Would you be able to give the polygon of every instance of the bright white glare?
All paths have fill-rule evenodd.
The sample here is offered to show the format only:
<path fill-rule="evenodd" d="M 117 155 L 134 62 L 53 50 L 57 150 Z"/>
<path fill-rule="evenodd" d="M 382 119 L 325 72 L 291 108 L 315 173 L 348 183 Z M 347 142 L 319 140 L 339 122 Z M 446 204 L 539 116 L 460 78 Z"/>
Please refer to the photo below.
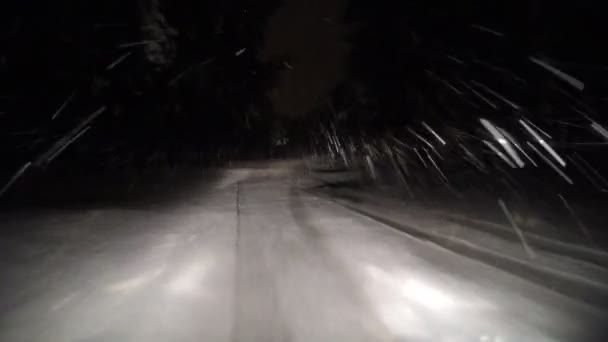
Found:
<path fill-rule="evenodd" d="M 404 287 L 404 295 L 410 299 L 420 304 L 436 310 L 446 309 L 454 305 L 454 301 L 449 296 L 438 290 L 416 280 L 408 280 Z"/>
<path fill-rule="evenodd" d="M 377 312 L 376 313 L 384 325 L 396 336 L 402 337 L 408 340 L 426 340 L 432 337 L 432 332 L 425 328 L 424 322 L 411 305 L 410 300 L 403 295 L 404 291 L 403 285 L 406 278 L 401 275 L 386 271 L 374 265 L 366 264 L 365 270 L 369 280 L 364 286 Z"/>
<path fill-rule="evenodd" d="M 178 295 L 195 295 L 199 292 L 202 281 L 206 273 L 207 269 L 206 265 L 199 263 L 190 265 L 183 270 L 173 279 L 171 281 L 168 286 L 170 293 Z"/>
<path fill-rule="evenodd" d="M 123 281 L 115 283 L 107 287 L 106 290 L 113 293 L 122 293 L 132 291 L 139 288 L 155 279 L 156 278 L 161 275 L 164 269 L 163 267 L 157 269 L 146 272 L 138 276 L 133 277 Z"/>
<path fill-rule="evenodd" d="M 532 135 L 545 150 L 551 154 L 555 160 L 557 160 L 559 164 L 563 167 L 567 166 L 566 165 L 565 161 L 546 143 L 544 139 L 542 139 L 538 133 L 537 133 L 528 125 L 524 121 L 520 119 L 519 121 L 520 123 L 530 135 Z"/>
<path fill-rule="evenodd" d="M 499 130 L 507 139 L 512 145 L 529 160 L 531 164 L 535 166 L 536 167 L 538 166 L 535 162 L 520 146 L 514 137 L 510 135 L 507 131 L 501 128 L 498 128 Z"/>
<path fill-rule="evenodd" d="M 489 121 L 485 119 L 479 118 L 481 123 L 491 134 L 494 138 L 504 149 L 510 157 L 514 160 L 517 167 L 522 168 L 526 165 L 525 164 L 518 155 L 516 151 L 510 145 L 505 137 L 501 133 L 499 128 L 495 126 Z M 490 145 L 488 145 L 493 151 L 495 149 Z M 511 167 L 512 164 L 513 163 L 507 162 Z M 495 152 L 500 155 L 496 150 Z M 514 164 L 512 167 L 515 168 Z"/>

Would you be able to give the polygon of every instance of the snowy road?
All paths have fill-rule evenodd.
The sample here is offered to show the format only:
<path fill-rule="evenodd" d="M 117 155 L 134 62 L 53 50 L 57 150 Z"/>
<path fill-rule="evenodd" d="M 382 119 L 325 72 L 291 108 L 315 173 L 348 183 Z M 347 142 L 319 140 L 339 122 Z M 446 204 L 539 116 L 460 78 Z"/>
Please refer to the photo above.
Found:
<path fill-rule="evenodd" d="M 0 341 L 82 341 L 250 341 L 254 342 L 295 341 L 596 341 L 601 315 L 598 311 L 509 274 L 416 239 L 302 190 L 311 185 L 304 175 L 288 170 L 242 170 L 231 170 L 199 194 L 194 186 L 186 199 L 148 209 L 123 207 L 45 209 L 1 212 L 0 259 L 2 270 L 0 289 Z"/>

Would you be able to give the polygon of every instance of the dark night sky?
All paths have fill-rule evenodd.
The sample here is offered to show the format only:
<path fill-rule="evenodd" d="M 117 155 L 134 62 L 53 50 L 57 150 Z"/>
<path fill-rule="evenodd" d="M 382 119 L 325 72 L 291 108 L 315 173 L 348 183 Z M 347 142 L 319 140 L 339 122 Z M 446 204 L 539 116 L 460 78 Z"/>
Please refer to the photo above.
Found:
<path fill-rule="evenodd" d="M 278 113 L 290 116 L 300 116 L 316 105 L 326 100 L 328 94 L 345 75 L 348 46 L 344 39 L 344 29 L 342 22 L 348 0 L 286 0 L 285 4 L 280 8 L 270 20 L 267 30 L 267 41 L 264 53 L 266 59 L 276 56 L 285 56 L 288 63 L 293 69 L 286 66 L 281 74 L 278 85 L 272 92 L 271 96 Z"/>
<path fill-rule="evenodd" d="M 83 119 L 104 105 L 107 110 L 64 156 L 101 160 L 147 160 L 161 153 L 170 156 L 191 152 L 219 161 L 253 147 L 269 154 L 281 134 L 298 136 L 290 141 L 308 140 L 295 134 L 315 135 L 319 120 L 339 120 L 343 131 L 381 133 L 424 120 L 437 126 L 456 126 L 468 131 L 478 126 L 479 116 L 513 121 L 521 113 L 538 120 L 551 119 L 547 126 L 576 115 L 572 123 L 580 125 L 582 119 L 568 108 L 581 101 L 598 121 L 608 104 L 605 99 L 608 88 L 602 39 L 605 35 L 602 13 L 585 1 L 561 4 L 543 0 L 532 1 L 430 0 L 371 2 L 367 0 L 192 0 L 177 2 L 166 0 L 145 0 L 156 10 L 147 12 L 128 2 L 113 0 L 86 5 L 76 0 L 64 0 L 32 6 L 16 0 L 3 2 L 0 12 L 0 77 L 5 81 L 0 87 L 0 149 L 9 168 L 31 159 L 62 141 Z M 509 106 L 491 108 L 466 86 L 477 80 L 519 104 L 526 111 L 512 113 Z M 533 55 L 586 82 L 584 92 L 573 91 L 551 73 L 529 61 Z M 159 21 L 152 26 L 161 33 L 160 44 L 140 27 L 142 19 Z M 162 46 L 163 65 L 152 64 L 148 47 Z M 72 94 L 76 94 L 55 120 L 54 114 Z M 501 32 L 495 35 L 478 27 L 486 27 Z M 124 48 L 124 42 L 137 44 Z"/>

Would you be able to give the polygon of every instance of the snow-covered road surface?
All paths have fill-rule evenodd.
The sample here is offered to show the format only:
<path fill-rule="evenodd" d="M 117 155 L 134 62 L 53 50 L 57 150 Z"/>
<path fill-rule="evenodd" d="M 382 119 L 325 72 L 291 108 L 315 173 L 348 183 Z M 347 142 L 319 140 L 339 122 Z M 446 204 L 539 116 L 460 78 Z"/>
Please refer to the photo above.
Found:
<path fill-rule="evenodd" d="M 507 273 L 414 238 L 303 190 L 312 185 L 304 173 L 287 169 L 230 170 L 199 193 L 196 185 L 177 201 L 147 208 L 80 206 L 76 208 L 43 208 L 0 212 L 0 248 L 2 275 L 0 286 L 0 341 L 81 341 L 227 341 L 276 342 L 349 341 L 600 341 L 603 313 Z"/>

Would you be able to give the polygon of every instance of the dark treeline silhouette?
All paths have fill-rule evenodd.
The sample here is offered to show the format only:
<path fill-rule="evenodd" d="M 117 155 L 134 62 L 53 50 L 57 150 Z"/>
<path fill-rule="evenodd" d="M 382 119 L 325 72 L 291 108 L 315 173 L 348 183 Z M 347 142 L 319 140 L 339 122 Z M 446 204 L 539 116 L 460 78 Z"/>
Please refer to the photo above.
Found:
<path fill-rule="evenodd" d="M 374 182 L 407 183 L 402 192 L 409 198 L 411 193 L 423 198 L 436 189 L 441 196 L 484 191 L 484 200 L 500 197 L 517 202 L 523 207 L 530 205 L 521 198 L 563 206 L 555 193 L 562 193 L 589 202 L 606 203 L 600 181 L 587 177 L 590 173 L 604 174 L 608 169 L 605 156 L 606 138 L 591 125 L 608 126 L 604 113 L 608 108 L 608 69 L 605 65 L 608 53 L 602 42 L 607 32 L 599 5 L 590 1 L 570 2 L 538 1 L 451 1 L 445 0 L 372 2 L 361 0 L 351 0 L 345 21 L 349 28 L 347 38 L 350 42 L 349 77 L 337 87 L 325 103 L 320 103 L 312 114 L 321 122 L 311 122 L 316 153 L 333 157 L 337 163 L 348 163 L 368 172 Z M 500 142 L 480 123 L 482 117 L 512 135 L 536 162 L 537 168 L 523 157 L 527 167 L 512 167 L 485 143 L 490 143 L 509 160 Z M 556 161 L 539 145 L 544 138 L 568 162 L 561 175 L 534 151 L 534 147 L 556 166 Z M 533 137 L 520 123 L 525 117 L 551 136 Z M 424 124 L 432 128 L 446 143 L 441 143 Z"/>
<path fill-rule="evenodd" d="M 109 165 L 187 162 L 192 163 L 215 163 L 234 157 L 254 157 L 269 154 L 273 114 L 266 94 L 274 82 L 276 66 L 260 62 L 258 55 L 264 44 L 264 32 L 268 18 L 280 4 L 280 0 L 190 1 L 177 2 L 153 0 L 88 2 L 62 0 L 34 3 L 8 0 L 2 4 L 0 35 L 3 50 L 0 54 L 0 151 L 3 155 L 3 168 L 12 169 L 29 160 L 40 166 L 50 162 L 43 159 L 54 153 L 53 149 L 82 133 L 74 143 L 57 155 L 63 160 L 99 166 Z M 103 112 L 78 130 L 79 124 L 97 110 Z"/>
<path fill-rule="evenodd" d="M 480 115 L 497 118 L 524 113 L 531 118 L 552 119 L 572 118 L 576 113 L 563 104 L 582 102 L 593 115 L 599 115 L 606 107 L 605 95 L 608 88 L 605 76 L 608 71 L 603 64 L 608 56 L 608 50 L 601 48 L 601 37 L 606 34 L 598 8 L 590 2 L 512 1 L 485 2 L 481 1 L 409 1 L 374 3 L 352 0 L 345 20 L 351 27 L 349 38 L 352 44 L 350 63 L 351 76 L 334 94 L 334 107 L 353 123 L 360 122 L 357 129 L 375 130 L 393 128 L 397 125 L 412 124 L 421 120 L 434 121 L 441 126 L 454 123 L 466 128 L 466 121 L 476 125 Z M 497 108 L 490 106 L 470 91 L 467 84 L 479 91 L 472 81 L 480 82 L 520 106 L 518 111 L 498 100 Z M 585 88 L 581 93 L 531 61 L 531 57 L 545 61 L 565 72 L 584 80 Z M 554 123 L 546 122 L 557 130 L 565 130 Z M 495 99 L 490 93 L 487 98 Z"/>

